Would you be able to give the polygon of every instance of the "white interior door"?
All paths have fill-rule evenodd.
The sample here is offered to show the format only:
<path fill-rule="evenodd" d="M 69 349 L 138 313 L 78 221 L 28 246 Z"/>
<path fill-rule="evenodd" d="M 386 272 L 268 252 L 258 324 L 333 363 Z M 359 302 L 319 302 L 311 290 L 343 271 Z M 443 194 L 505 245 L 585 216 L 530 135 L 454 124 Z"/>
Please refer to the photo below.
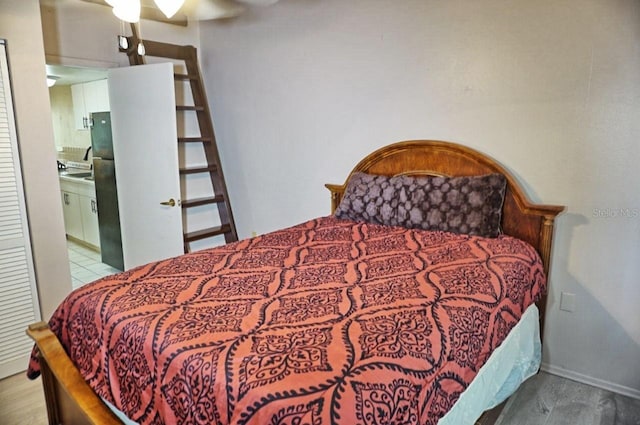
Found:
<path fill-rule="evenodd" d="M 150 64 L 108 70 L 108 79 L 114 155 L 122 238 L 124 265 L 126 270 L 153 261 L 183 254 L 182 218 L 181 214 L 175 95 L 172 63 Z M 172 200 L 174 205 L 162 205 Z"/>

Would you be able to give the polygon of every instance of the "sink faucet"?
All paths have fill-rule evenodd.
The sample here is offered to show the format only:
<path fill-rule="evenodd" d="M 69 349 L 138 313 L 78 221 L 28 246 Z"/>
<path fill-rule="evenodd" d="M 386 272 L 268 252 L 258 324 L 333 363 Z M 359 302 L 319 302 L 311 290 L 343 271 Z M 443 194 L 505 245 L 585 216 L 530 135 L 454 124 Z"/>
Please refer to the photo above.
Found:
<path fill-rule="evenodd" d="M 85 154 L 83 158 L 84 161 L 87 161 L 89 156 L 89 153 L 92 148 L 92 146 L 89 146 L 86 150 Z M 90 164 L 91 175 L 92 179 L 94 177 L 93 164 Z"/>

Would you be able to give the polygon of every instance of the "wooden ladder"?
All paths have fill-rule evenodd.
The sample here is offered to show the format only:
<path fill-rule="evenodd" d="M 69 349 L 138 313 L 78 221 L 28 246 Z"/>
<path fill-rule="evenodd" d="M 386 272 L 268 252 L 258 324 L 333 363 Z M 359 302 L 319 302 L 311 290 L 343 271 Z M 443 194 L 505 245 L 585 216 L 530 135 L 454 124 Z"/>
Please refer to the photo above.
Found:
<path fill-rule="evenodd" d="M 137 48 L 139 41 L 135 26 L 131 24 L 133 35 L 128 38 L 129 48 L 122 51 L 127 53 L 131 65 L 140 65 L 145 63 L 145 57 L 148 56 L 171 59 L 175 62 L 183 62 L 186 69 L 186 74 L 178 73 L 173 74 L 176 83 L 185 81 L 189 83 L 193 100 L 193 105 L 176 105 L 177 114 L 196 114 L 200 135 L 196 137 L 178 137 L 177 143 L 186 145 L 201 144 L 204 149 L 207 165 L 195 167 L 181 167 L 179 171 L 180 175 L 184 176 L 207 173 L 210 179 L 214 195 L 189 199 L 186 193 L 181 193 L 183 217 L 187 214 L 187 209 L 209 205 L 213 208 L 217 207 L 221 224 L 199 230 L 187 232 L 186 227 L 183 234 L 184 252 L 191 252 L 190 243 L 224 234 L 226 243 L 237 241 L 238 238 L 216 142 L 212 119 L 199 67 L 196 48 L 189 45 L 184 46 L 152 41 L 144 40 L 145 56 L 139 54 Z"/>

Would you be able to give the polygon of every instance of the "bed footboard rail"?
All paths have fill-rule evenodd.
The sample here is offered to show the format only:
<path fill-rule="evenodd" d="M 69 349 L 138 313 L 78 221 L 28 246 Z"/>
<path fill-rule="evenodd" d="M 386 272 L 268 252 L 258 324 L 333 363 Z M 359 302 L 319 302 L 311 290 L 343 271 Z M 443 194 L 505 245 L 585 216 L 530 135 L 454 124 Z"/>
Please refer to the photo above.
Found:
<path fill-rule="evenodd" d="M 68 424 L 123 425 L 114 413 L 108 408 L 85 381 L 63 348 L 56 336 L 45 322 L 38 322 L 29 326 L 26 332 L 35 342 L 39 358 L 44 392 L 48 415 L 49 425 Z"/>

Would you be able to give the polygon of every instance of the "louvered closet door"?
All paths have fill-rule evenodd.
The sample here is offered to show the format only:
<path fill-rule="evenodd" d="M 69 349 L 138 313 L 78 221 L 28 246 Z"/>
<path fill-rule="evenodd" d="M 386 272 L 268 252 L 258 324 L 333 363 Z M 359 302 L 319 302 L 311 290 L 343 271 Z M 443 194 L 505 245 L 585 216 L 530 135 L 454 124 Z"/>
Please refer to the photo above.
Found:
<path fill-rule="evenodd" d="M 6 45 L 4 40 L 0 40 L 0 379 L 25 370 L 32 345 L 31 340 L 26 336 L 25 331 L 29 324 L 40 320 L 35 280 L 20 168 L 7 62 Z"/>

